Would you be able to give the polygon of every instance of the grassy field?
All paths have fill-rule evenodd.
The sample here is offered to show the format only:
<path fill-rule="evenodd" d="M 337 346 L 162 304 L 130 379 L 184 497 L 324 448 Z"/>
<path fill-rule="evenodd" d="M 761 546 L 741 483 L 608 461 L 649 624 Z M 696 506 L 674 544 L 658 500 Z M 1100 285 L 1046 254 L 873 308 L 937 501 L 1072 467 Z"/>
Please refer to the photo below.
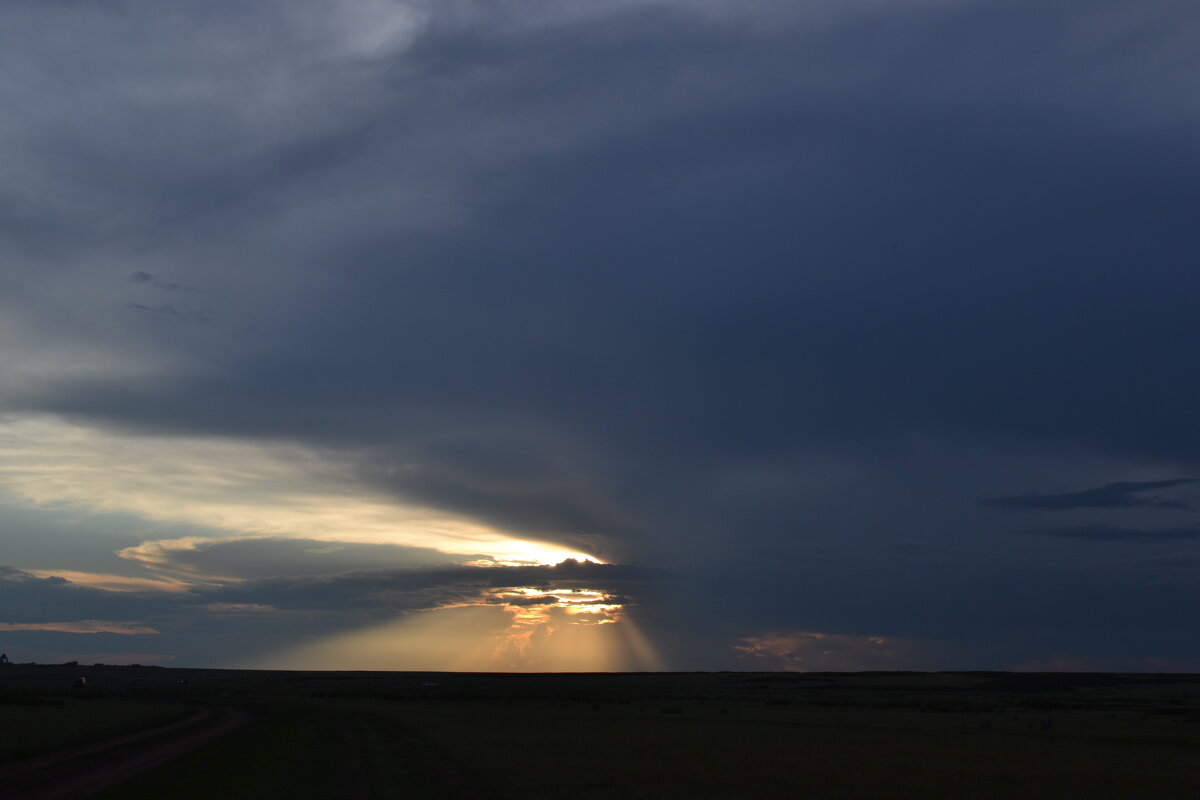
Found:
<path fill-rule="evenodd" d="M 79 672 L 77 668 L 54 667 L 36 668 L 8 667 L 0 671 L 0 764 L 151 727 L 188 716 L 194 707 L 175 698 L 139 691 L 125 680 L 116 681 L 112 687 L 83 690 L 72 687 Z"/>
<path fill-rule="evenodd" d="M 65 706 L 0 706 L 29 716 L 36 728 L 61 710 L 105 703 L 126 713 L 208 704 L 233 705 L 256 713 L 256 721 L 217 742 L 105 794 L 111 800 L 159 797 L 382 797 L 637 798 L 752 797 L 1191 798 L 1200 786 L 1200 675 L 1038 675 L 995 673 L 823 674 L 439 675 L 400 673 L 284 673 L 110 668 L 124 671 L 88 679 L 100 698 L 67 697 Z"/>

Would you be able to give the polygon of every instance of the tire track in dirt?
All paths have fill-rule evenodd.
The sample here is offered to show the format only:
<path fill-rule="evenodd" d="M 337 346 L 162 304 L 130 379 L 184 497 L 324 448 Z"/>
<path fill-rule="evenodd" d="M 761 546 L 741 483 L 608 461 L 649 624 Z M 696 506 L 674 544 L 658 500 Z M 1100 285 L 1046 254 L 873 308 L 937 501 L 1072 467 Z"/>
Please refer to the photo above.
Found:
<path fill-rule="evenodd" d="M 254 719 L 249 713 L 235 708 L 202 708 L 183 720 L 146 730 L 29 759 L 0 767 L 0 796 L 8 800 L 61 800 L 92 797 L 141 773 L 175 759 L 244 725 Z"/>

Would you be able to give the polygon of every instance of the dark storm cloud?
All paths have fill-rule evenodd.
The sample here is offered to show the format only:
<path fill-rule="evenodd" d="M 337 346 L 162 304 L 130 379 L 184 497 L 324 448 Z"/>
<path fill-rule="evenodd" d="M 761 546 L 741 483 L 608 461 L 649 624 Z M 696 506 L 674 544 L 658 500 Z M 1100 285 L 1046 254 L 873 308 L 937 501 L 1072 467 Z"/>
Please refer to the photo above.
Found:
<path fill-rule="evenodd" d="M 1088 525 L 1066 526 L 1021 531 L 1021 534 L 1091 541 L 1155 542 L 1200 539 L 1200 526 L 1151 529 L 1136 529 L 1097 524 Z"/>
<path fill-rule="evenodd" d="M 558 467 L 534 436 L 579 436 L 590 446 L 660 461 L 721 460 L 830 440 L 865 440 L 916 427 L 1076 441 L 1133 453 L 1184 455 L 1198 448 L 1185 428 L 1169 423 L 1196 400 L 1197 385 L 1160 344 L 1196 334 L 1186 297 L 1195 275 L 1181 266 L 1199 234 L 1183 221 L 1195 195 L 1185 118 L 1136 125 L 1114 119 L 1135 96 L 1144 69 L 1133 52 L 1113 51 L 1094 73 L 1075 59 L 1099 59 L 1105 42 L 1074 41 L 1072 4 L 1054 19 L 1067 51 L 1036 46 L 1048 35 L 1028 25 L 1032 6 L 985 6 L 877 20 L 869 17 L 819 38 L 728 29 L 684 13 L 632 13 L 504 43 L 474 32 L 431 33 L 395 64 L 394 100 L 435 81 L 455 107 L 427 106 L 424 126 L 457 134 L 498 120 L 466 105 L 486 96 L 510 103 L 541 147 L 473 163 L 472 196 L 492 208 L 470 220 L 468 236 L 376 233 L 346 246 L 336 263 L 344 276 L 267 352 L 227 359 L 211 387 L 185 375 L 163 387 L 74 385 L 36 401 L 44 407 L 123 417 L 148 410 L 171 426 L 331 439 L 356 444 L 385 430 L 397 447 L 448 469 L 417 470 L 405 488 L 448 504 L 467 504 L 520 520 L 535 507 L 561 527 L 594 526 L 577 493 L 551 490 L 516 500 L 486 487 L 503 473 L 500 461 L 540 459 L 544 474 Z M 411 108 L 384 104 L 363 141 L 359 130 L 331 131 L 304 163 L 330 171 L 373 159 L 377 169 L 401 168 L 391 137 L 411 138 Z M 444 427 L 495 433 L 534 420 L 509 441 L 466 448 L 413 440 L 433 408 L 443 409 Z M 626 135 L 555 138 L 577 109 L 587 109 Z M 986 22 L 991 43 L 978 52 L 961 47 Z M 1010 48 L 1028 58 L 997 67 L 991 55 Z M 361 148 L 350 162 L 335 154 L 342 139 Z M 1079 90 L 1117 78 L 1105 97 Z M 1105 396 L 1107 402 L 1078 405 L 1080 394 Z M 688 85 L 713 82 L 704 97 Z M 881 45 L 864 59 L 863 40 Z"/>
<path fill-rule="evenodd" d="M 986 498 L 979 501 L 981 505 L 1007 509 L 1065 509 L 1088 508 L 1126 508 L 1147 507 L 1174 510 L 1189 510 L 1193 507 L 1179 500 L 1164 499 L 1156 496 L 1146 497 L 1140 495 L 1145 492 L 1196 482 L 1194 479 L 1174 479 L 1159 481 L 1124 482 L 1112 483 L 1098 488 L 1080 491 L 1054 494 L 1033 494 L 1018 496 Z"/>
<path fill-rule="evenodd" d="M 131 252 L 187 285 L 215 285 L 213 322 L 146 337 L 145 329 L 174 306 L 134 305 L 133 320 L 97 323 L 83 337 L 155 350 L 151 375 L 69 370 L 6 391 L 19 409 L 56 412 L 130 430 L 302 441 L 353 464 L 361 480 L 409 499 L 563 543 L 602 543 L 620 557 L 690 559 L 702 575 L 679 605 L 700 625 L 822 631 L 835 624 L 852 633 L 915 624 L 921 607 L 942 609 L 929 624 L 962 635 L 968 608 L 1000 626 L 1018 591 L 981 552 L 964 555 L 972 581 L 933 558 L 901 576 L 873 556 L 879 543 L 965 527 L 932 511 L 981 496 L 987 483 L 959 488 L 956 458 L 918 463 L 914 441 L 935 441 L 969 454 L 1003 449 L 1146 464 L 1171 476 L 1200 465 L 1200 378 L 1178 355 L 1200 339 L 1197 315 L 1200 177 L 1192 85 L 1200 74 L 1199 17 L 1189 3 L 1019 2 L 790 4 L 614 5 L 581 21 L 566 16 L 523 26 L 510 7 L 467 3 L 433 16 L 409 46 L 353 59 L 314 54 L 267 10 L 193 12 L 204 38 L 151 54 L 186 86 L 202 85 L 187 103 L 105 104 L 104 126 L 58 125 L 40 150 L 49 172 L 121 201 L 92 215 L 69 205 L 21 235 L 71 269 L 90 269 L 99 242 L 128 276 Z M 1137 493 L 1178 483 L 1154 480 L 1048 497 L 1077 508 L 1178 507 Z M 307 580 L 245 590 L 264 603 L 352 591 Z M 753 561 L 753 552 L 795 553 L 847 541 L 817 575 L 802 558 Z M 108 65 L 118 30 L 85 40 L 82 60 Z M 212 39 L 240 67 L 232 76 L 204 55 Z M 258 78 L 282 92 L 259 118 Z M 1010 508 L 1030 498 L 993 498 L 984 504 Z"/>

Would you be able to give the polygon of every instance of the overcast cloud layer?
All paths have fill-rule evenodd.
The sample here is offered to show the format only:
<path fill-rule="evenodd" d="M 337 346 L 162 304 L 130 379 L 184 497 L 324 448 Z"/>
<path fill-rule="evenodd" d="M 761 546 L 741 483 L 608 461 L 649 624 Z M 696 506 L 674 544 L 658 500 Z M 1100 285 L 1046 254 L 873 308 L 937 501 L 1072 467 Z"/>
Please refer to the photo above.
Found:
<path fill-rule="evenodd" d="M 111 2 L 10 2 L 0 9 L 0 100 L 10 111 L 0 133 L 0 565 L 0 646 L 16 659 L 142 660 L 211 666 L 268 663 L 329 632 L 421 619 L 520 612 L 504 588 L 597 592 L 635 621 L 657 653 L 626 664 L 687 669 L 1025 668 L 1200 669 L 1192 615 L 1200 596 L 1200 378 L 1191 361 L 1199 338 L 1200 10 L 1191 2 L 937 0 L 753 2 L 281 0 L 150 5 Z M 587 555 L 607 563 L 566 573 L 547 565 Z"/>

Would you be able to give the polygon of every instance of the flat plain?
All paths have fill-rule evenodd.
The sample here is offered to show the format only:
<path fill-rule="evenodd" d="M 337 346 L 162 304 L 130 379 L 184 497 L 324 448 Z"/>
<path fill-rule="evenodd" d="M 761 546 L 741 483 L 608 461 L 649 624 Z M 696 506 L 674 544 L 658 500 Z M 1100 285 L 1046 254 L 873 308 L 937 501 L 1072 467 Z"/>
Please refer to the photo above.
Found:
<path fill-rule="evenodd" d="M 1193 798 L 1200 792 L 1200 676 L 1173 674 L 1021 673 L 736 673 L 496 674 L 194 670 L 147 667 L 13 665 L 0 673 L 0 765 L 196 714 L 197 709 L 236 709 L 254 716 L 248 724 L 99 795 L 106 798 L 473 798 L 744 798 L 748 797 Z"/>

